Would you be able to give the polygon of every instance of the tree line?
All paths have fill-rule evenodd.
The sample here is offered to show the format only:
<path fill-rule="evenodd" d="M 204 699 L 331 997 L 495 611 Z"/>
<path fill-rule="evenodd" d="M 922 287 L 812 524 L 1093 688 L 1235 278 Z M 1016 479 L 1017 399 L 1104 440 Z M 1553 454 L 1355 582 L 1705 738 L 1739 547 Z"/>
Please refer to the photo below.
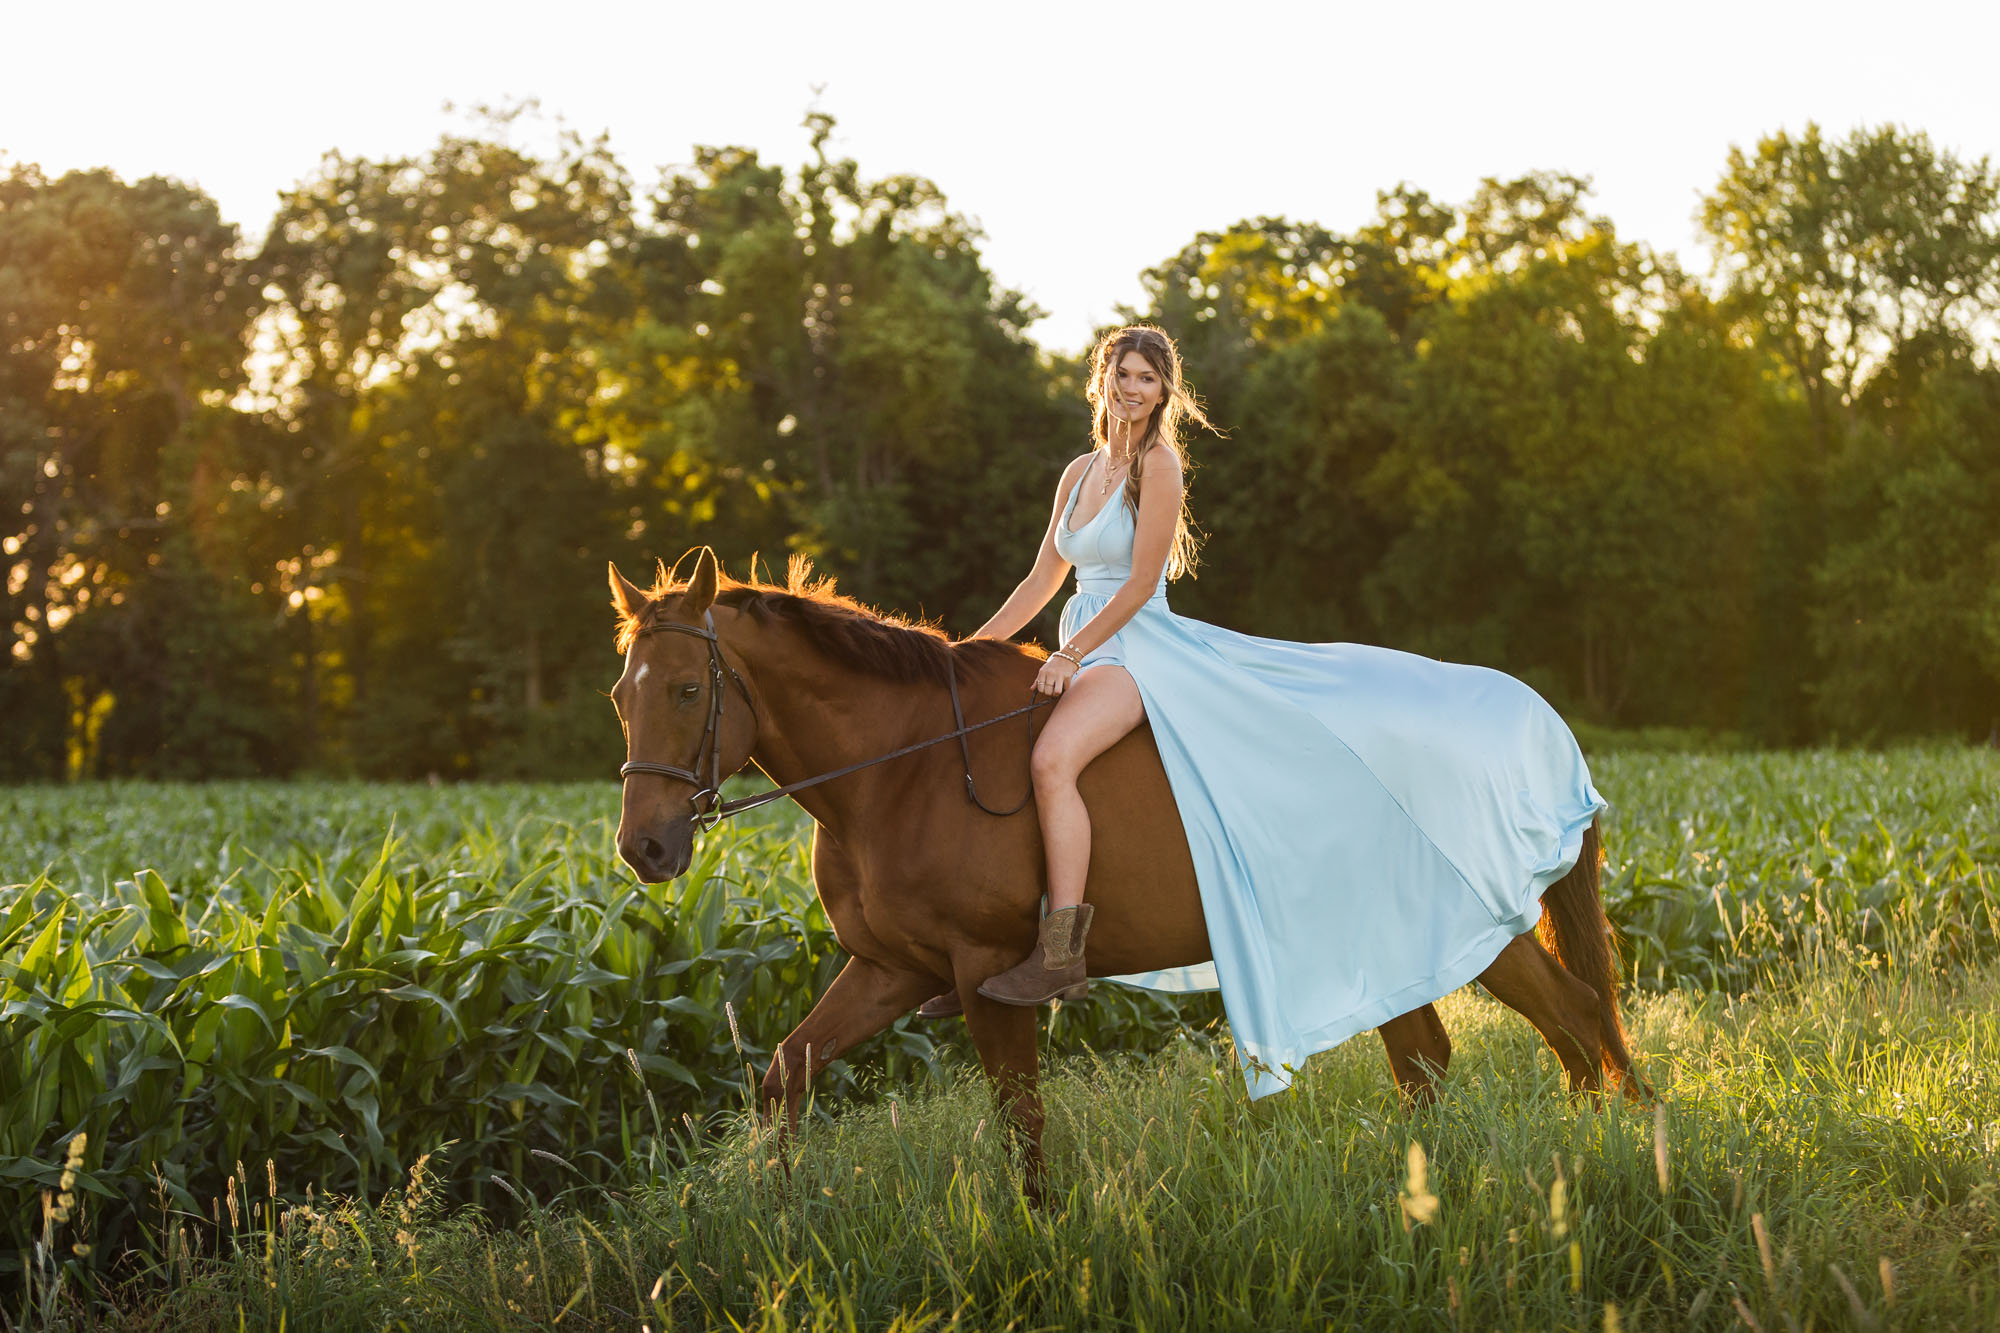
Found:
<path fill-rule="evenodd" d="M 560 777 L 611 773 L 620 743 L 603 691 L 615 674 L 601 576 L 607 557 L 635 572 L 705 542 L 740 576 L 802 550 L 862 599 L 969 633 L 1027 569 L 1062 465 L 1088 442 L 1077 360 L 1034 344 L 1035 308 L 986 272 L 979 230 L 919 176 L 874 177 L 831 150 L 832 118 L 814 111 L 810 159 L 789 171 L 742 147 L 707 148 L 642 191 L 600 138 L 523 147 L 510 111 L 405 159 L 325 156 L 252 245 L 195 186 L 15 165 L 0 172 L 0 568 L 6 569 L 0 777 L 256 775 Z M 1177 610 L 1262 635 L 1373 642 L 1511 671 L 1581 724 L 1689 728 L 1771 745 L 1992 733 L 2000 717 L 2000 176 L 1895 125 L 1830 138 L 1813 126 L 1731 151 L 1699 214 L 1719 265 L 1701 280 L 1589 209 L 1587 180 L 1553 171 L 1487 182 L 1459 203 L 1399 184 L 1358 231 L 1262 217 L 1203 234 L 1144 274 L 1142 318 L 1173 333 L 1221 434 L 1192 442 L 1191 503 L 1206 536 L 1199 576 L 1174 586 Z"/>

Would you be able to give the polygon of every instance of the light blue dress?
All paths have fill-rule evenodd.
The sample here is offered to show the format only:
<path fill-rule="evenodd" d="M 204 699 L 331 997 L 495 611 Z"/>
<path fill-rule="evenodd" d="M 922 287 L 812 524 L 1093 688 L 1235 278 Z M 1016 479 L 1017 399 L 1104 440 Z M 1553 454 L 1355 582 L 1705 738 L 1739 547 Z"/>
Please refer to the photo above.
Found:
<path fill-rule="evenodd" d="M 1362 644 L 1293 642 L 1251 636 L 1177 615 L 1168 606 L 1164 574 L 1151 598 L 1112 638 L 1084 657 L 1081 670 L 1122 664 L 1136 683 L 1188 838 L 1212 946 L 1214 963 L 1111 979 L 1171 991 L 1220 989 L 1252 1098 L 1283 1090 L 1306 1057 L 1447 994 L 1477 977 L 1512 938 L 1535 927 L 1541 892 L 1574 866 L 1585 830 L 1604 805 L 1568 727 L 1534 690 L 1504 673 Z M 1135 522 L 1121 491 L 1078 531 L 1069 528 L 1078 497 L 1102 461 L 1099 455 L 1072 489 L 1057 527 L 1056 550 L 1076 569 L 1077 587 L 1060 616 L 1064 642 L 1100 611 L 1130 575 Z"/>

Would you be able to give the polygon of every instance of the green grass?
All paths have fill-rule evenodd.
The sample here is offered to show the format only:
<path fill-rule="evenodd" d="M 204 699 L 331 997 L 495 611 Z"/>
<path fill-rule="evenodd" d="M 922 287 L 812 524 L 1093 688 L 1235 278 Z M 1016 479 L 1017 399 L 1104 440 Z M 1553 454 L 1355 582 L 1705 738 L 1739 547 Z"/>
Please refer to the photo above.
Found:
<path fill-rule="evenodd" d="M 1640 999 L 1632 1014 L 1637 1047 L 1663 1095 L 1662 1111 L 1569 1104 L 1554 1061 L 1518 1020 L 1472 992 L 1443 1005 L 1459 1049 L 1438 1107 L 1405 1114 L 1369 1040 L 1318 1057 L 1294 1093 L 1251 1105 L 1226 1059 L 1184 1044 L 1146 1060 L 1071 1058 L 1049 1081 L 1049 1147 L 1059 1197 L 1043 1214 L 1026 1208 L 982 1084 L 969 1074 L 812 1125 L 786 1149 L 741 1122 L 656 1184 L 623 1195 L 589 1194 L 507 1229 L 463 1211 L 396 1236 L 401 1200 L 328 1211 L 335 1228 L 295 1225 L 270 1243 L 246 1228 L 237 1255 L 174 1287 L 158 1317 L 173 1328 L 252 1327 L 415 1328 L 628 1327 L 869 1328 L 1603 1328 L 1609 1305 L 1622 1328 L 1745 1328 L 1737 1303 L 1764 1329 L 1870 1327 L 1982 1329 L 2000 1326 L 1994 1052 L 2000 1026 L 2000 968 L 1939 977 L 1921 950 L 1909 961 L 1880 968 L 1830 967 L 1755 1001 L 1681 992 Z M 1426 1150 L 1430 1220 L 1405 1228 L 1412 1143 Z"/>
<path fill-rule="evenodd" d="M 546 1294 L 574 1248 L 591 1319 L 614 1324 L 588 1225 L 654 1277 L 680 1263 L 662 1298 L 680 1320 L 806 1318 L 808 1293 L 844 1292 L 856 1322 L 881 1325 L 888 1311 L 1014 1311 L 1028 1326 L 1079 1317 L 1052 1284 L 1088 1252 L 1097 1306 L 1141 1327 L 1153 1252 L 1202 1288 L 1299 1301 L 1284 1318 L 1375 1321 L 1390 1267 L 1426 1283 L 1423 1237 L 1446 1245 L 1428 1297 L 1449 1327 L 1453 1286 L 1467 1327 L 1510 1323 L 1454 1265 L 1459 1245 L 1487 1265 L 1506 1230 L 1447 1242 L 1453 1213 L 1408 1235 L 1376 1177 L 1402 1172 L 1409 1138 L 1424 1140 L 1446 1205 L 1483 1144 L 1514 1214 L 1514 1169 L 1563 1152 L 1583 1226 L 1603 1165 L 1636 1133 L 1650 1174 L 1652 1122 L 1560 1114 L 1549 1062 L 1469 996 L 1451 1002 L 1466 1057 L 1444 1108 L 1403 1124 L 1371 1039 L 1322 1057 L 1305 1094 L 1243 1104 L 1211 999 L 1175 1002 L 1112 989 L 1053 1018 L 1056 1170 L 1097 1190 L 1046 1219 L 1023 1217 L 989 1125 L 961 1032 L 904 1023 L 826 1077 L 798 1178 L 827 1193 L 776 1203 L 719 1170 L 752 1152 L 732 1120 L 753 1065 L 800 1019 L 841 959 L 806 879 L 802 817 L 786 806 L 704 838 L 694 873 L 675 887 L 636 887 L 614 858 L 615 786 L 120 785 L 0 789 L 0 1193 L 17 1270 L 45 1229 L 38 1191 L 57 1187 L 72 1136 L 88 1133 L 72 1232 L 94 1247 L 52 1291 L 142 1273 L 222 1312 L 280 1287 L 291 1308 L 455 1299 L 475 1324 L 507 1312 L 503 1299 L 400 1276 L 379 1289 L 299 1248 L 253 1282 L 242 1268 L 205 1269 L 174 1247 L 227 1255 L 232 1187 L 239 1235 L 268 1222 L 269 1179 L 286 1207 L 331 1193 L 374 1200 L 432 1150 L 421 1201 L 440 1218 L 419 1245 L 455 1255 L 446 1276 L 528 1260 L 506 1229 L 525 1214 L 547 1250 Z M 1762 1176 L 1766 1236 L 1820 1248 L 1783 1293 L 1748 1282 L 1738 1249 L 1749 1213 L 1697 1209 L 1666 1239 L 1619 1205 L 1615 1227 L 1681 1246 L 1677 1274 L 1728 1258 L 1736 1295 L 1769 1328 L 1813 1311 L 1831 1260 L 1860 1294 L 1875 1259 L 1839 1246 L 1859 1219 L 1930 1219 L 1990 1199 L 1992 1144 L 1973 1154 L 1953 1128 L 1951 1171 L 1927 1167 L 1937 1143 L 1885 1128 L 1936 1097 L 1921 1075 L 1990 1058 L 1990 1033 L 1879 1028 L 1880 985 L 1908 988 L 1892 1014 L 1992 1005 L 2000 755 L 1970 748 L 1883 752 L 1594 756 L 1593 771 L 1608 797 L 1606 903 L 1623 934 L 1644 1037 L 1671 1066 L 1669 1132 L 1691 1173 L 1728 1124 L 1734 1172 L 1761 1171 L 1799 1136 L 1878 1148 L 1830 1154 L 1844 1177 Z M 1701 1290 L 1587 1249 L 1584 1292 L 1521 1307 L 1524 1326 L 1587 1325 L 1592 1290 L 1637 1320 L 1670 1308 L 1681 1323 Z M 1139 1210 L 1165 1230 L 1091 1234 L 1139 1146 L 1165 1171 L 1147 1121 L 1207 1130 Z M 1922 1273 L 1956 1273 L 1947 1231 L 1919 1229 L 1902 1254 L 1905 1308 L 1921 1305 Z M 1365 1247 L 1382 1274 L 1312 1260 L 1320 1235 Z M 1667 1030 L 1703 1034 L 1715 1083 L 1659 1040 Z M 1280 1168 L 1323 1176 L 1322 1199 L 1278 1201 Z M 894 1243 L 909 1228 L 952 1236 L 973 1258 Z M 1909 1051 L 1908 1087 L 1860 1066 L 1890 1048 Z M 1510 1300 L 1528 1300 L 1525 1224 L 1516 1218 Z M 1951 1311 L 1982 1309 L 1979 1283 L 1937 1278 Z M 1204 1268 L 1209 1234 L 1230 1236 L 1225 1270 Z M 903 1131 L 884 1139 L 884 1097 L 897 1098 Z M 1797 1059 L 1773 1053 L 1767 1036 L 1787 1024 Z M 1858 1067 L 1870 1102 L 1834 1095 Z M 1717 1293 L 1699 1318 L 1738 1318 Z M 365 1234 L 378 1212 L 360 1206 L 349 1218 Z M 1355 1303 L 1312 1306 L 1306 1287 Z"/>

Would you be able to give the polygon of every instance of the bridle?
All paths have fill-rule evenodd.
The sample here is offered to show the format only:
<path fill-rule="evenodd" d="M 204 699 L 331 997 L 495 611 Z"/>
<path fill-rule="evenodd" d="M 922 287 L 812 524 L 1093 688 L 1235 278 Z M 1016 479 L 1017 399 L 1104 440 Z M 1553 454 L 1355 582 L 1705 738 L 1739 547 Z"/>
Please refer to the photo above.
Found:
<path fill-rule="evenodd" d="M 994 810 L 979 797 L 972 773 L 967 734 L 1053 704 L 1055 699 L 1043 699 L 968 726 L 964 721 L 952 658 L 947 656 L 947 679 L 953 712 L 954 730 L 853 764 L 768 791 L 730 801 L 720 800 L 722 729 L 725 693 L 724 672 L 734 681 L 751 713 L 754 735 L 757 707 L 740 675 L 724 660 L 710 611 L 705 611 L 702 627 L 658 620 L 637 630 L 635 639 L 657 632 L 677 632 L 705 640 L 708 654 L 709 698 L 703 733 L 695 754 L 693 767 L 685 768 L 643 760 L 628 760 L 620 769 L 621 782 L 636 774 L 659 775 L 690 783 L 696 789 L 689 798 L 695 827 L 706 832 L 727 818 L 859 770 L 957 738 L 960 744 L 967 796 L 982 812 L 1003 817 L 1020 812 L 1033 796 L 1032 783 L 1020 802 L 1006 810 Z M 1032 715 L 1027 722 L 1031 746 L 1034 736 Z M 706 766 L 706 779 L 699 771 Z"/>
<path fill-rule="evenodd" d="M 725 669 L 735 682 L 751 712 L 754 727 L 757 708 L 740 675 L 722 658 L 711 612 L 704 612 L 704 625 L 699 628 L 667 621 L 656 622 L 638 630 L 635 639 L 659 632 L 677 632 L 700 638 L 707 642 L 709 683 L 707 712 L 703 733 L 696 750 L 693 769 L 641 760 L 629 760 L 620 769 L 621 781 L 635 774 L 653 774 L 688 782 L 697 789 L 690 798 L 697 825 L 705 830 L 733 811 L 725 811 L 718 798 L 721 784 L 721 726 L 725 695 L 723 676 Z M 705 780 L 698 770 L 705 760 L 709 773 Z M 706 810 L 701 802 L 708 797 Z"/>

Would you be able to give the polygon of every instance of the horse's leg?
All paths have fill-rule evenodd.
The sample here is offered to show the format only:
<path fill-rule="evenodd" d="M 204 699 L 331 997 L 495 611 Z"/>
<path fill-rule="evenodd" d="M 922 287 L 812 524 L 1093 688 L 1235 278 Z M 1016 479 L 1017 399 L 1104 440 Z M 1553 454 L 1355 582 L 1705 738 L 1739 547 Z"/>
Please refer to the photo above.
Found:
<path fill-rule="evenodd" d="M 1043 1111 L 1038 1089 L 1038 1010 L 993 1001 L 978 993 L 977 985 L 987 969 L 983 967 L 970 971 L 960 969 L 959 994 L 965 1009 L 966 1020 L 984 1069 L 995 1088 L 997 1101 L 1022 1156 L 1024 1193 L 1031 1205 L 1040 1207 L 1044 1198 L 1044 1166 L 1042 1152 Z"/>
<path fill-rule="evenodd" d="M 762 1084 L 762 1106 L 767 1119 L 775 1115 L 778 1102 L 783 1101 L 786 1133 L 796 1129 L 798 1108 L 811 1074 L 886 1027 L 936 988 L 938 979 L 921 972 L 897 970 L 856 956 L 850 959 L 802 1023 L 781 1042 Z"/>
<path fill-rule="evenodd" d="M 1478 979 L 1495 997 L 1530 1020 L 1560 1059 L 1568 1076 L 1570 1091 L 1597 1094 L 1602 1090 L 1601 1061 L 1603 1045 L 1597 992 L 1564 969 L 1531 932 L 1516 937 Z"/>
<path fill-rule="evenodd" d="M 1437 1098 L 1435 1077 L 1445 1071 L 1451 1055 L 1451 1042 L 1433 1004 L 1427 1004 L 1390 1020 L 1378 1028 L 1396 1080 L 1408 1103 L 1413 1106 L 1432 1104 Z"/>

